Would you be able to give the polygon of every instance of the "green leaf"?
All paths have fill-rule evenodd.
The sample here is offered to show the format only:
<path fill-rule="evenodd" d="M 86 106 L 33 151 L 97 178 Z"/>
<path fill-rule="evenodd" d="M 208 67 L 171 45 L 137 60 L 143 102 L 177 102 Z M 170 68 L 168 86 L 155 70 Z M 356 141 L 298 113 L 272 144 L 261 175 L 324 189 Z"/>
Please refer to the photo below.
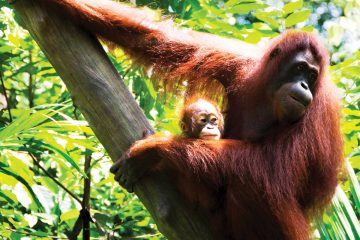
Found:
<path fill-rule="evenodd" d="M 31 109 L 27 109 L 29 110 L 24 110 L 18 118 L 8 126 L 4 128 L 0 129 L 0 140 L 4 140 L 12 136 L 14 136 L 41 123 L 47 120 L 53 118 L 51 117 L 58 113 L 57 112 L 51 109 L 47 109 L 36 111 L 35 111 Z"/>
<path fill-rule="evenodd" d="M 243 3 L 245 4 L 240 4 L 229 9 L 228 12 L 236 14 L 247 14 L 251 11 L 257 10 L 259 9 L 263 9 L 269 5 L 257 3 Z"/>
<path fill-rule="evenodd" d="M 261 40 L 262 36 L 258 31 L 251 31 L 253 32 L 249 33 L 249 35 L 244 39 L 246 42 L 254 44 L 259 42 Z"/>
<path fill-rule="evenodd" d="M 360 67 L 356 66 L 348 66 L 350 67 L 346 67 L 342 69 L 342 73 L 343 73 L 345 77 L 352 79 L 353 78 L 359 79 L 360 77 Z"/>
<path fill-rule="evenodd" d="M 143 227 L 148 226 L 150 219 L 151 218 L 146 217 L 148 218 L 145 218 L 141 221 L 137 222 L 137 225 Z"/>
<path fill-rule="evenodd" d="M 47 237 L 50 235 L 48 233 L 40 231 L 35 231 L 30 233 L 32 234 L 32 235 L 40 237 Z"/>
<path fill-rule="evenodd" d="M 348 115 L 359 117 L 360 117 L 360 111 L 358 110 L 353 110 L 349 108 L 345 108 L 342 110 L 343 114 Z"/>
<path fill-rule="evenodd" d="M 335 195 L 333 202 L 335 206 L 337 211 L 335 212 L 338 216 L 339 218 L 339 222 L 342 226 L 345 231 L 345 232 L 348 237 L 344 238 L 345 239 L 359 239 L 360 237 L 359 232 L 360 234 L 360 226 L 353 208 L 352 207 L 349 200 L 342 189 L 339 187 L 337 187 Z"/>
<path fill-rule="evenodd" d="M 31 112 L 30 108 L 29 110 L 24 110 L 22 114 L 12 123 L 8 126 L 4 128 L 0 129 L 0 140 L 3 140 L 17 133 L 18 133 L 24 129 L 22 123 L 26 121 L 29 117 Z"/>
<path fill-rule="evenodd" d="M 20 44 L 20 37 L 17 35 L 9 34 L 8 37 L 9 42 L 13 44 L 15 46 L 19 46 Z"/>
<path fill-rule="evenodd" d="M 21 240 L 21 239 L 23 236 L 23 234 L 20 234 L 16 232 L 12 232 L 10 237 L 11 239 L 12 240 Z"/>
<path fill-rule="evenodd" d="M 353 168 L 352 167 L 349 161 L 346 161 L 345 164 L 348 174 L 350 178 L 350 190 L 353 197 L 356 208 L 358 211 L 359 214 L 360 212 L 360 185 Z"/>
<path fill-rule="evenodd" d="M 80 213 L 79 210 L 75 209 L 71 210 L 70 210 L 66 212 L 62 213 L 60 217 L 61 221 L 66 221 L 70 219 L 73 219 L 78 217 Z"/>
<path fill-rule="evenodd" d="M 274 19 L 272 15 L 270 13 L 264 12 L 257 12 L 255 15 L 255 17 L 264 22 L 264 23 L 268 23 L 270 25 L 274 28 L 279 28 L 279 25 L 276 19 Z"/>
<path fill-rule="evenodd" d="M 287 27 L 287 28 L 294 25 L 307 20 L 311 13 L 311 11 L 309 10 L 303 10 L 301 11 L 300 11 L 293 13 L 286 18 L 285 21 L 285 27 Z"/>
<path fill-rule="evenodd" d="M 12 47 L 7 45 L 3 45 L 5 46 L 1 46 L 0 49 L 0 53 L 12 52 L 10 51 L 12 51 Z"/>
<path fill-rule="evenodd" d="M 59 186 L 50 178 L 46 176 L 41 176 L 43 177 L 39 177 L 38 180 L 41 184 L 41 185 L 46 187 L 52 192 L 58 192 L 59 190 Z"/>
<path fill-rule="evenodd" d="M 24 230 L 26 230 L 30 233 L 28 234 L 32 236 L 43 237 L 48 237 L 49 235 L 50 234 L 42 231 L 34 231 L 34 229 L 28 228 L 24 228 Z M 18 231 L 22 233 L 22 238 L 23 236 L 24 231 L 20 231 L 22 230 Z"/>
<path fill-rule="evenodd" d="M 302 0 L 298 0 L 298 1 L 291 2 L 285 5 L 284 4 L 283 10 L 285 15 L 286 15 L 295 11 L 296 10 L 301 8 L 303 4 L 303 1 Z"/>
<path fill-rule="evenodd" d="M 31 195 L 39 210 L 43 212 L 44 210 L 44 209 L 36 195 L 32 189 L 32 187 L 20 176 L 6 169 L 7 168 L 0 167 L 0 172 L 4 173 L 5 174 L 13 177 L 24 185 L 27 189 Z"/>
<path fill-rule="evenodd" d="M 100 213 L 95 213 L 93 216 L 97 222 L 99 222 L 101 224 L 106 226 L 109 223 L 113 221 L 113 220 L 108 214 Z"/>
<path fill-rule="evenodd" d="M 5 199 L 8 203 L 12 205 L 15 204 L 15 201 L 4 193 L 2 190 L 0 193 L 0 198 L 1 198 Z"/>
<path fill-rule="evenodd" d="M 94 135 L 94 134 L 90 128 L 88 127 L 88 123 L 85 121 L 77 121 L 71 120 L 73 121 L 52 121 L 44 123 L 35 127 L 34 128 L 34 129 L 43 130 L 53 130 L 59 132 L 72 132 L 76 131 L 88 134 L 90 135 Z"/>
<path fill-rule="evenodd" d="M 313 32 L 314 30 L 314 26 L 306 26 L 302 28 L 299 30 L 306 32 Z"/>
<path fill-rule="evenodd" d="M 228 7 L 232 7 L 242 2 L 253 3 L 251 2 L 256 2 L 256 0 L 232 0 L 228 1 L 224 4 Z"/>
<path fill-rule="evenodd" d="M 85 177 L 86 177 L 86 175 L 80 168 L 77 164 L 70 156 L 60 149 L 52 145 L 37 141 L 34 140 L 33 143 L 35 143 L 40 146 L 48 149 L 58 153 L 59 154 L 69 163 L 81 174 Z M 30 148 L 29 150 L 31 151 Z"/>

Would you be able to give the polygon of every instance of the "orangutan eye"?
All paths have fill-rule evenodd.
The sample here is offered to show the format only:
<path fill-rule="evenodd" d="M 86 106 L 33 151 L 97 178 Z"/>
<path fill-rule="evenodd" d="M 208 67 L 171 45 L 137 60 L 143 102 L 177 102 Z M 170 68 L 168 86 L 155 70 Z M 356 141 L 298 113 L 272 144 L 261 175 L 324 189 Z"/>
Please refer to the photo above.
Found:
<path fill-rule="evenodd" d="M 207 119 L 205 118 L 201 118 L 199 119 L 201 123 L 206 123 L 207 121 Z"/>
<path fill-rule="evenodd" d="M 318 73 L 315 71 L 311 71 L 309 75 L 309 78 L 311 82 L 315 82 L 316 81 L 318 77 Z"/>
<path fill-rule="evenodd" d="M 296 69 L 297 71 L 301 72 L 305 71 L 307 66 L 306 67 L 306 63 L 302 63 L 304 62 L 297 64 Z"/>
<path fill-rule="evenodd" d="M 210 120 L 210 121 L 212 124 L 216 124 L 217 122 L 217 118 L 216 117 L 212 117 Z"/>

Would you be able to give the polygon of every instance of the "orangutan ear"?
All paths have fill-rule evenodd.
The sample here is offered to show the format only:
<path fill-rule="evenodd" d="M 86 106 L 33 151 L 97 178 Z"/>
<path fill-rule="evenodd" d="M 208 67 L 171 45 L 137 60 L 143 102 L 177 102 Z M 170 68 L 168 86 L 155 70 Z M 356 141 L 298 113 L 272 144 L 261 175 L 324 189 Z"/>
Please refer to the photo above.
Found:
<path fill-rule="evenodd" d="M 183 120 L 182 122 L 181 120 L 180 126 L 183 133 L 187 133 L 188 131 L 187 123 L 186 125 Z"/>

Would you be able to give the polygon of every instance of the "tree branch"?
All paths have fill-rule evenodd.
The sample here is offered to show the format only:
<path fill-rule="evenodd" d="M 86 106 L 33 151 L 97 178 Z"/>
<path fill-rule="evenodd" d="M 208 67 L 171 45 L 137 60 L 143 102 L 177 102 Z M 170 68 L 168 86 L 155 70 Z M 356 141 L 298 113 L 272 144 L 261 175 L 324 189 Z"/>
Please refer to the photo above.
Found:
<path fill-rule="evenodd" d="M 10 101 L 7 95 L 7 94 L 4 81 L 3 76 L 2 70 L 0 67 L 0 78 L 4 93 L 4 95 L 7 105 L 7 109 L 9 116 L 9 121 L 11 122 L 13 121 L 12 116 L 10 105 Z"/>
<path fill-rule="evenodd" d="M 90 210 L 90 203 L 91 183 L 91 168 L 90 170 L 92 156 L 90 151 L 89 152 L 85 154 L 85 161 L 84 168 L 87 178 L 84 179 L 84 188 L 82 205 L 82 209 L 87 211 L 88 214 Z M 86 240 L 90 239 L 90 222 L 91 218 L 86 218 L 84 219 L 83 220 L 83 239 Z"/>
<path fill-rule="evenodd" d="M 124 150 L 128 149 L 133 142 L 141 138 L 144 130 L 153 131 L 141 110 L 120 78 L 97 40 L 86 32 L 55 13 L 50 13 L 34 0 L 17 0 L 13 5 L 22 18 L 28 30 L 59 74 L 67 86 L 73 97 L 75 104 L 81 111 L 96 135 L 110 156 L 114 160 L 118 159 Z M 214 239 L 209 228 L 208 219 L 197 212 L 191 211 L 174 186 L 171 180 L 172 176 L 168 176 L 166 172 L 144 178 L 135 187 L 135 192 L 149 211 L 158 225 L 159 230 L 170 239 Z"/>
<path fill-rule="evenodd" d="M 28 88 L 28 96 L 29 106 L 30 108 L 34 107 L 34 87 L 35 83 L 34 78 L 32 71 L 33 71 L 33 68 L 32 63 L 33 65 L 32 57 L 32 53 L 30 49 L 29 54 L 29 62 L 30 70 L 28 72 L 29 77 Z"/>

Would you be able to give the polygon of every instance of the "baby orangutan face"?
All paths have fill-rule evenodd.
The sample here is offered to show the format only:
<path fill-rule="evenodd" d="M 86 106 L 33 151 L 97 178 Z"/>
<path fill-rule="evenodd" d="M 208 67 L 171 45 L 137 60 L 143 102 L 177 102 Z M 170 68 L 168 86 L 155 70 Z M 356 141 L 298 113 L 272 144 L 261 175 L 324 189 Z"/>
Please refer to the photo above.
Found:
<path fill-rule="evenodd" d="M 211 103 L 203 99 L 199 99 L 184 108 L 181 122 L 181 126 L 184 136 L 190 138 L 197 138 L 207 140 L 217 140 L 221 138 L 223 130 L 223 119 L 222 115 L 217 107 Z"/>

